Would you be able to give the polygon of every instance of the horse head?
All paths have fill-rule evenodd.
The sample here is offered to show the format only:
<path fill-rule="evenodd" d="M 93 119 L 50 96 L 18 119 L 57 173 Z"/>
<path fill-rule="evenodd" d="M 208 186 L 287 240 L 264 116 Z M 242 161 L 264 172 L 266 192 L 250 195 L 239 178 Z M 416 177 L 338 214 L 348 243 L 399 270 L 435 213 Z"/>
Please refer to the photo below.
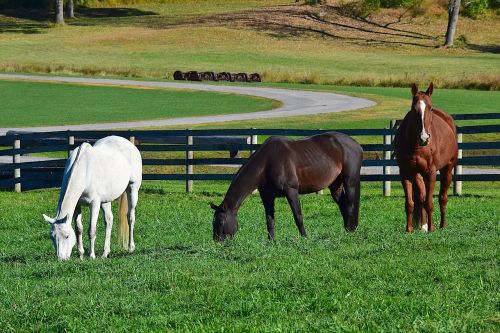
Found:
<path fill-rule="evenodd" d="M 213 237 L 214 241 L 222 241 L 226 239 L 232 239 L 238 228 L 238 224 L 235 213 L 227 210 L 224 204 L 218 206 L 211 203 L 210 206 L 214 210 L 213 227 Z"/>
<path fill-rule="evenodd" d="M 67 216 L 61 219 L 51 218 L 43 214 L 45 221 L 49 223 L 51 227 L 50 235 L 54 245 L 55 251 L 56 256 L 61 260 L 66 260 L 70 258 L 72 250 L 76 242 L 76 236 L 74 231 L 71 225 L 71 218 Z"/>
<path fill-rule="evenodd" d="M 412 87 L 412 92 L 413 98 L 412 102 L 411 111 L 414 115 L 414 124 L 418 138 L 417 142 L 420 146 L 424 146 L 428 145 L 431 139 L 430 132 L 432 121 L 432 104 L 430 98 L 433 92 L 433 83 L 430 83 L 429 87 L 425 92 L 419 91 L 417 85 L 414 83 Z"/>

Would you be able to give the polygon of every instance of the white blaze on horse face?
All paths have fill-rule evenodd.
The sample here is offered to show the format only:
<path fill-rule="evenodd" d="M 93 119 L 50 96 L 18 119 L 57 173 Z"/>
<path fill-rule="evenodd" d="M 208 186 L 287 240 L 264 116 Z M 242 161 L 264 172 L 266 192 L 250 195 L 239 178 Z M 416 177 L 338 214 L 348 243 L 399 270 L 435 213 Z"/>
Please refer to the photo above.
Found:
<path fill-rule="evenodd" d="M 418 103 L 418 107 L 420 108 L 422 124 L 422 130 L 420 134 L 420 141 L 423 143 L 427 143 L 430 137 L 425 128 L 424 121 L 424 119 L 426 107 L 425 101 L 421 100 Z"/>
<path fill-rule="evenodd" d="M 54 246 L 56 256 L 61 260 L 66 260 L 70 258 L 72 249 L 76 242 L 76 236 L 74 231 L 69 222 L 65 223 L 56 223 L 51 224 L 51 236 Z"/>

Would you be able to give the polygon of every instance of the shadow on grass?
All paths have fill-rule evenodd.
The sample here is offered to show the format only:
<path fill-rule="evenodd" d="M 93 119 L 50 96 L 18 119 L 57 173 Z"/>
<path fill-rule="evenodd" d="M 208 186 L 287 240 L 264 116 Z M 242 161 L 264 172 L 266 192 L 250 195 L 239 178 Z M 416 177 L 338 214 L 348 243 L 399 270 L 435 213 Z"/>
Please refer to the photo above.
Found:
<path fill-rule="evenodd" d="M 477 51 L 485 53 L 500 54 L 500 45 L 490 44 L 486 45 L 482 45 L 472 44 L 467 43 L 467 48 Z"/>
<path fill-rule="evenodd" d="M 38 9 L 10 8 L 0 8 L 0 33 L 12 33 L 35 34 L 43 33 L 49 28 L 46 22 L 53 21 L 54 17 L 54 13 L 50 10 Z M 150 11 L 145 11 L 134 8 L 94 8 L 78 7 L 75 11 L 76 19 L 70 19 L 66 18 L 66 24 L 70 25 L 85 26 L 98 25 L 103 22 L 108 25 L 114 23 L 113 18 L 139 17 L 153 16 L 158 14 Z"/>
<path fill-rule="evenodd" d="M 180 244 L 176 244 L 171 246 L 161 246 L 147 247 L 136 249 L 132 254 L 124 250 L 120 251 L 115 251 L 110 253 L 110 258 L 122 258 L 131 256 L 136 255 L 147 255 L 148 257 L 155 258 L 166 257 L 170 254 L 176 253 L 179 254 L 187 254 L 187 255 L 199 253 L 199 250 L 194 247 L 189 245 Z"/>
<path fill-rule="evenodd" d="M 382 45 L 409 45 L 428 48 L 436 48 L 436 37 L 416 31 L 395 27 L 394 24 L 405 24 L 400 16 L 396 21 L 387 23 L 347 13 L 340 7 L 330 6 L 323 6 L 316 8 L 288 6 L 271 8 L 265 11 L 255 10 L 216 15 L 188 20 L 178 24 L 191 25 L 211 25 L 216 24 L 225 25 L 235 28 L 249 28 L 266 33 L 275 38 L 282 39 L 313 36 L 363 45 L 369 44 Z"/>

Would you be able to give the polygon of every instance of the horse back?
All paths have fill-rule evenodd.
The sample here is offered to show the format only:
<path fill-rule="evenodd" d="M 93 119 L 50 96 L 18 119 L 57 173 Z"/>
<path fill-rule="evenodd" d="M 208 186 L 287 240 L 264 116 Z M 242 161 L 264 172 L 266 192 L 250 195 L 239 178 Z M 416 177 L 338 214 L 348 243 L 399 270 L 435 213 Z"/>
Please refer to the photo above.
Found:
<path fill-rule="evenodd" d="M 275 184 L 279 189 L 283 183 L 290 183 L 294 186 L 299 186 L 299 193 L 312 193 L 330 185 L 339 174 L 359 175 L 362 158 L 362 148 L 355 140 L 344 134 L 336 132 L 328 132 L 304 139 L 294 140 L 281 137 L 273 137 L 268 139 L 256 154 L 256 158 L 260 159 L 266 166 L 266 177 Z"/>
<path fill-rule="evenodd" d="M 439 109 L 433 108 L 433 113 L 444 121 L 451 129 L 454 135 L 456 135 L 456 126 L 452 117 L 452 116 L 445 112 Z"/>

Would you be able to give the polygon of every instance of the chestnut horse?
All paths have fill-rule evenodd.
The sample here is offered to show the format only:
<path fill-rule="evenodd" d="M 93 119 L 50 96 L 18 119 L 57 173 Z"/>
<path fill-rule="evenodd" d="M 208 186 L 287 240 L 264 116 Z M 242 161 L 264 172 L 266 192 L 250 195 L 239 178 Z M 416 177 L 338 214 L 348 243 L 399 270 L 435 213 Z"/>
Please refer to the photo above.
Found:
<path fill-rule="evenodd" d="M 452 180 L 452 172 L 457 160 L 458 152 L 458 146 L 456 138 L 456 128 L 452 117 L 448 114 L 433 107 L 430 98 L 433 92 L 433 84 L 431 83 L 426 92 L 418 91 L 418 87 L 413 83 L 412 90 L 413 99 L 411 109 L 406 115 L 398 129 L 394 141 L 396 158 L 400 171 L 401 180 L 406 200 L 405 208 L 407 221 L 406 232 L 413 232 L 413 216 L 421 222 L 422 231 L 433 231 L 434 227 L 432 222 L 433 202 L 433 195 L 437 171 L 439 170 L 441 178 L 439 197 L 441 216 L 440 228 L 444 228 L 446 224 L 446 206 L 448 199 L 447 192 Z"/>
<path fill-rule="evenodd" d="M 276 197 L 286 197 L 291 207 L 296 225 L 301 235 L 306 236 L 299 200 L 299 194 L 314 193 L 328 186 L 334 200 L 338 205 L 344 221 L 344 228 L 348 231 L 354 231 L 357 227 L 358 221 L 360 194 L 360 171 L 362 160 L 362 148 L 355 140 L 344 134 L 336 132 L 329 132 L 298 140 L 292 140 L 280 137 L 271 137 L 256 151 L 240 169 L 231 183 L 223 201 L 219 206 L 210 204 L 215 211 L 213 222 L 213 237 L 215 241 L 221 241 L 225 239 L 231 239 L 237 231 L 238 225 L 236 217 L 238 209 L 247 196 L 258 188 L 265 210 L 269 240 L 274 240 L 274 205 Z"/>

